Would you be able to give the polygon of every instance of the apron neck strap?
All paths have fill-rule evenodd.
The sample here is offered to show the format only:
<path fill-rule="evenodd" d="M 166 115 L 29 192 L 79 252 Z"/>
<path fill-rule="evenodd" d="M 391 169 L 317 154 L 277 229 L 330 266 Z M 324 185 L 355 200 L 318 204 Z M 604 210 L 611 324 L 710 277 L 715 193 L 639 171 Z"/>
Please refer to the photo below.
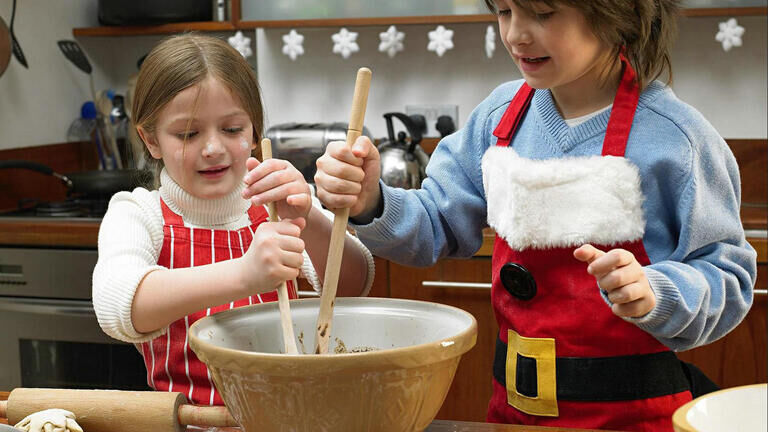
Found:
<path fill-rule="evenodd" d="M 639 86 L 636 80 L 636 73 L 623 53 L 619 53 L 623 69 L 622 78 L 616 93 L 603 144 L 602 156 L 624 156 L 627 142 L 639 99 Z M 535 89 L 531 88 L 527 83 L 523 83 L 508 107 L 493 134 L 498 138 L 497 146 L 508 146 L 511 141 L 531 103 Z"/>

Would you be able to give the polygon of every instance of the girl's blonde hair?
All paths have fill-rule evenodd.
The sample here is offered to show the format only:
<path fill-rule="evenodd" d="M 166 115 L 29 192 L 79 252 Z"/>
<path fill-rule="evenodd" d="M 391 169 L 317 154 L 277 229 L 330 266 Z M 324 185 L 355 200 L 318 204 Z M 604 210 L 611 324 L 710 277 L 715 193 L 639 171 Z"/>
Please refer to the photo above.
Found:
<path fill-rule="evenodd" d="M 224 41 L 215 37 L 189 33 L 182 35 L 168 37 L 155 46 L 143 62 L 137 79 L 132 106 L 132 120 L 134 129 L 140 126 L 149 134 L 155 134 L 157 118 L 166 104 L 182 91 L 200 83 L 210 76 L 224 84 L 241 103 L 243 109 L 249 116 L 252 123 L 254 140 L 258 143 L 263 131 L 263 110 L 259 88 L 255 74 L 250 65 L 239 52 Z M 156 187 L 159 180 L 159 173 L 163 166 L 162 162 L 152 158 L 145 144 L 143 151 L 145 158 L 150 165 L 154 165 Z M 252 156 L 260 158 L 260 148 L 257 144 Z"/>
<path fill-rule="evenodd" d="M 533 14 L 532 3 L 542 3 L 554 8 L 558 4 L 564 4 L 580 11 L 585 17 L 593 32 L 598 38 L 613 50 L 612 57 L 613 63 L 606 66 L 609 71 L 619 60 L 619 54 L 623 49 L 627 58 L 637 73 L 637 78 L 641 89 L 666 72 L 668 84 L 672 82 L 672 67 L 670 57 L 670 51 L 677 34 L 677 23 L 680 7 L 680 0 L 551 0 L 513 0 L 517 6 Z M 487 6 L 493 13 L 497 12 L 494 0 L 485 0 Z"/>

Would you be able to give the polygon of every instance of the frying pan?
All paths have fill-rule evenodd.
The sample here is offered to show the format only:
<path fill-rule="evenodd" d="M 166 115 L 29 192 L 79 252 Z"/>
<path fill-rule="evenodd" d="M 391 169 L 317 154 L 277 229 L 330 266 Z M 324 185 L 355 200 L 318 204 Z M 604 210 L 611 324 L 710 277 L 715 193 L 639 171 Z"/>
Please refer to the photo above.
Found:
<path fill-rule="evenodd" d="M 68 195 L 76 194 L 97 197 L 108 197 L 120 191 L 129 191 L 139 186 L 145 186 L 149 184 L 152 178 L 152 171 L 135 169 L 97 170 L 77 172 L 64 175 L 56 172 L 48 166 L 35 162 L 20 160 L 0 161 L 0 169 L 24 169 L 31 170 L 55 177 L 62 181 L 67 188 Z"/>
<path fill-rule="evenodd" d="M 9 29 L 3 19 L 0 16 L 0 77 L 7 68 L 10 61 L 11 55 L 11 39 Z"/>

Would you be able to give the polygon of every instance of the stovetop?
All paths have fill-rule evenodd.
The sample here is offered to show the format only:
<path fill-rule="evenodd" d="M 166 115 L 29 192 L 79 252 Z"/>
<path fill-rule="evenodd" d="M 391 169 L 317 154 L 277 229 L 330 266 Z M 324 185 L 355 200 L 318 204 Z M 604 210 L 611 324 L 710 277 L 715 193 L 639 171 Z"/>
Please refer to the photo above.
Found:
<path fill-rule="evenodd" d="M 23 200 L 19 202 L 17 209 L 0 212 L 0 218 L 6 218 L 10 217 L 14 218 L 35 219 L 39 218 L 46 219 L 101 219 L 106 212 L 109 200 L 103 199 L 70 198 L 62 201 L 55 201 L 51 202 L 32 200 Z"/>

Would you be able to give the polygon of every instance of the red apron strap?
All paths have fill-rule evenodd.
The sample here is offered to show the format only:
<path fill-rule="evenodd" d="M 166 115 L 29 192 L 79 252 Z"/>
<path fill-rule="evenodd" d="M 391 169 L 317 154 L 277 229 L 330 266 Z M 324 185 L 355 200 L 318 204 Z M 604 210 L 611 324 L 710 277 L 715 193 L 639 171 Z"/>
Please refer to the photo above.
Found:
<path fill-rule="evenodd" d="M 521 121 L 529 106 L 535 90 L 525 83 L 523 83 L 508 107 L 494 132 L 494 136 L 498 137 L 497 146 L 508 146 Z"/>
<path fill-rule="evenodd" d="M 252 204 L 247 211 L 250 220 L 252 224 L 259 224 L 267 220 L 268 220 L 268 212 L 263 205 L 257 206 Z"/>
<path fill-rule="evenodd" d="M 183 218 L 171 210 L 161 197 L 160 199 L 163 219 L 164 219 L 164 225 L 180 226 L 184 226 Z"/>
<path fill-rule="evenodd" d="M 636 79 L 636 73 L 622 52 L 620 58 L 624 68 L 623 75 L 613 105 L 603 144 L 602 156 L 614 156 L 623 157 L 625 153 L 627 143 L 639 99 L 639 86 Z"/>

